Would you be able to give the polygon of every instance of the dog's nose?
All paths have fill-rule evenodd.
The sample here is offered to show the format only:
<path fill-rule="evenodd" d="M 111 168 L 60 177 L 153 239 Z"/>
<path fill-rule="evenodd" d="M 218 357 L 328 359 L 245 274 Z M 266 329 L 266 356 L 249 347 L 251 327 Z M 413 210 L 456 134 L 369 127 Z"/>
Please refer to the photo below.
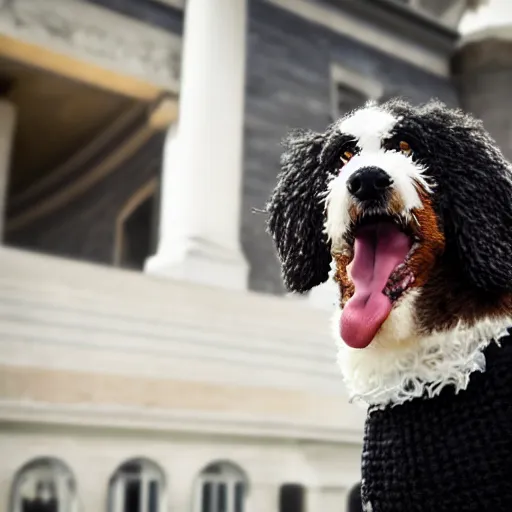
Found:
<path fill-rule="evenodd" d="M 362 201 L 379 199 L 393 183 L 391 177 L 381 168 L 371 166 L 362 168 L 357 171 L 348 179 L 347 186 L 350 193 L 357 199 Z"/>

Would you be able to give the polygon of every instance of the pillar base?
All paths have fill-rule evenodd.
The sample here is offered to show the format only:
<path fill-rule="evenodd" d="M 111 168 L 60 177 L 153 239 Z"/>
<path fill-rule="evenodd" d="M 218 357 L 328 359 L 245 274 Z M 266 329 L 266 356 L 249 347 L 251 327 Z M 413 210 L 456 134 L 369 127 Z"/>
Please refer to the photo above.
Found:
<path fill-rule="evenodd" d="M 170 251 L 160 250 L 146 261 L 145 272 L 151 275 L 191 282 L 204 285 L 234 290 L 247 290 L 249 267 L 241 251 L 230 251 L 219 248 L 213 248 L 207 241 L 196 241 L 187 243 L 185 248 L 179 251 Z"/>

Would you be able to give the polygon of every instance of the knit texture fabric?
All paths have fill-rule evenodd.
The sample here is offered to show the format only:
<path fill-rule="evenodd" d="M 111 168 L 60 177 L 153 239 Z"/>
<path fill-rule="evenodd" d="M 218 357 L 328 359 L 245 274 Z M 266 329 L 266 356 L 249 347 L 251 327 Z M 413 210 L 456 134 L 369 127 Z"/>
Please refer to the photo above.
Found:
<path fill-rule="evenodd" d="M 451 388 L 445 388 L 439 396 L 429 399 L 416 399 L 401 405 L 378 410 L 370 408 L 366 422 L 362 466 L 363 477 L 362 496 L 369 512 L 512 512 L 512 338 L 510 334 L 500 340 L 501 348 L 494 341 L 485 351 L 487 366 L 485 373 L 473 373 L 467 389 L 456 394 Z"/>

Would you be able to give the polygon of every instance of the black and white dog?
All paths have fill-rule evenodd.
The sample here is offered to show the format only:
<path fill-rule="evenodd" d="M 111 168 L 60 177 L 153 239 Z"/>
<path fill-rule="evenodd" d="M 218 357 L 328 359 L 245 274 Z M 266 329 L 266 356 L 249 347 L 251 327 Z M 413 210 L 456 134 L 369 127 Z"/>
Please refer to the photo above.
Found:
<path fill-rule="evenodd" d="M 282 266 L 284 282 L 288 290 L 303 293 L 329 279 L 331 268 L 339 288 L 339 306 L 335 316 L 336 336 L 339 341 L 339 363 L 349 393 L 369 404 L 363 455 L 363 502 L 367 511 L 512 511 L 512 346 L 507 329 L 512 326 L 512 168 L 479 121 L 458 110 L 452 110 L 435 101 L 418 108 L 395 99 L 380 106 L 369 104 L 333 124 L 324 133 L 296 132 L 288 137 L 278 182 L 268 204 L 268 229 L 274 240 Z"/>

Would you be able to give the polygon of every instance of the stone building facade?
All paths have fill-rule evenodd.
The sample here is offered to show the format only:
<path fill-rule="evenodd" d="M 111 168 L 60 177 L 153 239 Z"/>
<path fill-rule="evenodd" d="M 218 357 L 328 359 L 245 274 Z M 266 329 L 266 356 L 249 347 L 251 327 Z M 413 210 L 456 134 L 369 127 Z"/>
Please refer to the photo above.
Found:
<path fill-rule="evenodd" d="M 0 206 L 2 210 L 0 269 L 0 512 L 53 511 L 164 512 L 327 512 L 345 510 L 347 495 L 357 482 L 365 410 L 348 403 L 335 362 L 335 348 L 329 334 L 330 307 L 336 299 L 330 283 L 314 290 L 306 298 L 287 297 L 282 286 L 278 266 L 261 213 L 279 170 L 280 140 L 291 128 L 321 129 L 345 112 L 370 99 L 379 102 L 398 95 L 419 103 L 435 97 L 453 106 L 460 105 L 482 118 L 507 155 L 512 157 L 511 122 L 505 107 L 512 68 L 508 50 L 511 21 L 503 13 L 500 26 L 471 27 L 462 37 L 457 28 L 467 9 L 481 2 L 458 0 L 187 0 L 128 0 L 0 0 Z"/>

